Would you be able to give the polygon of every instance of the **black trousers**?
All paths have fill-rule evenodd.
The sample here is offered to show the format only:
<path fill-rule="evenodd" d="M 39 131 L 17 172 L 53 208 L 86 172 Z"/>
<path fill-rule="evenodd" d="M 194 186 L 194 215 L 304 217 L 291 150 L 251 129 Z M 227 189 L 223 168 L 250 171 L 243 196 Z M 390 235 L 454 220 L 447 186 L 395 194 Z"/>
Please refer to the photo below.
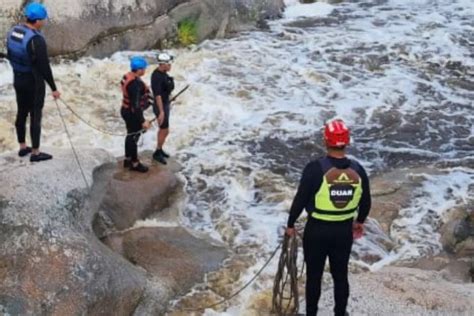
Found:
<path fill-rule="evenodd" d="M 307 268 L 306 293 L 306 298 L 307 316 L 315 316 L 317 313 L 319 300 L 321 292 L 321 284 L 326 258 L 329 258 L 330 269 L 334 282 L 334 292 L 335 306 L 334 311 L 336 316 L 345 315 L 349 294 L 348 269 L 348 264 L 353 241 L 352 232 L 352 220 L 343 222 L 327 222 L 311 219 L 306 223 L 303 240 L 304 256 Z"/>
<path fill-rule="evenodd" d="M 40 145 L 41 129 L 42 111 L 44 106 L 45 94 L 45 83 L 42 78 L 31 73 L 20 73 L 14 72 L 14 88 L 16 93 L 16 97 L 18 110 L 15 124 L 17 135 L 17 139 L 19 143 L 25 143 L 26 129 L 26 122 L 29 114 L 30 118 L 30 134 L 33 148 L 38 149 Z"/>
<path fill-rule="evenodd" d="M 127 135 L 125 139 L 125 159 L 131 159 L 133 163 L 138 161 L 138 147 L 137 143 L 142 133 L 137 133 L 142 129 L 142 125 L 141 118 L 137 116 L 132 112 L 128 109 L 123 108 L 122 106 L 121 111 L 121 115 L 125 122 L 127 130 L 127 134 L 134 133 L 138 134 L 131 135 Z"/>

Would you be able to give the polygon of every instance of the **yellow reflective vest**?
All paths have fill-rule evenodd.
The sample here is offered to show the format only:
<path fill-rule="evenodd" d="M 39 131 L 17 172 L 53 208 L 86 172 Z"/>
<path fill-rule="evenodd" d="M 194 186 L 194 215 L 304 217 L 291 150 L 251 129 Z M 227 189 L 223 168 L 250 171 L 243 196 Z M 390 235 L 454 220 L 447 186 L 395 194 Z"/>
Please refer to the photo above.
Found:
<path fill-rule="evenodd" d="M 345 169 L 338 169 L 333 166 L 328 158 L 322 158 L 320 162 L 324 174 L 322 183 L 315 196 L 315 211 L 310 215 L 315 219 L 334 222 L 337 221 L 344 221 L 355 217 L 358 209 L 362 194 L 362 189 L 361 178 L 356 170 L 357 168 L 352 160 L 349 167 Z"/>

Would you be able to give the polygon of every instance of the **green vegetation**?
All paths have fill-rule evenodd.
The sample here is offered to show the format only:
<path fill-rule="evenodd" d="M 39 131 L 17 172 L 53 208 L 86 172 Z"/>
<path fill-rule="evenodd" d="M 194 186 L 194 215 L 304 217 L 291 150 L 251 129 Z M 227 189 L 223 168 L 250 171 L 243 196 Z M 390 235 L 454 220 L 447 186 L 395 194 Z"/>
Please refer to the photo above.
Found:
<path fill-rule="evenodd" d="M 197 21 L 192 19 L 187 19 L 180 21 L 178 24 L 178 37 L 180 44 L 184 46 L 188 46 L 192 44 L 196 44 L 198 40 L 197 35 Z"/>

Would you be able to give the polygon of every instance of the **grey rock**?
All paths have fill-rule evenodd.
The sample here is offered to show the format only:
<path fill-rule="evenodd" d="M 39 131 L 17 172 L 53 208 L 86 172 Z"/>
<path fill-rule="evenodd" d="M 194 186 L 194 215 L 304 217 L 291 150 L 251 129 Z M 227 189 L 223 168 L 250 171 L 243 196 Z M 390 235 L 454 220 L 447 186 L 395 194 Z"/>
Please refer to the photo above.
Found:
<path fill-rule="evenodd" d="M 197 21 L 198 40 L 201 40 L 241 29 L 245 25 L 255 25 L 259 21 L 265 18 L 274 18 L 279 16 L 284 6 L 283 0 L 145 0 L 141 1 L 123 0 L 115 1 L 81 0 L 65 0 L 60 2 L 49 0 L 43 2 L 48 8 L 50 15 L 50 20 L 44 30 L 48 43 L 49 53 L 53 56 L 57 55 L 75 57 L 86 55 L 97 57 L 107 56 L 119 50 L 142 50 L 166 47 L 176 39 L 178 23 L 184 19 L 193 19 Z M 4 0 L 0 12 L 0 33 L 5 34 L 10 27 L 21 20 L 23 1 L 17 0 Z M 1 41 L 0 49 L 4 50 L 4 41 Z"/>
<path fill-rule="evenodd" d="M 171 169 L 154 166 L 147 175 L 138 174 L 118 168 L 116 159 L 103 150 L 89 150 L 80 148 L 79 157 L 88 184 L 91 188 L 90 194 L 72 153 L 63 149 L 45 149 L 54 155 L 54 160 L 30 164 L 27 158 L 18 158 L 16 153 L 0 155 L 0 181 L 7 184 L 0 188 L 0 310 L 3 314 L 20 315 L 129 315 L 133 314 L 156 315 L 164 312 L 169 301 L 201 281 L 205 273 L 217 268 L 227 253 L 222 246 L 202 236 L 195 236 L 177 225 L 172 228 L 157 228 L 129 229 L 136 221 L 161 210 L 169 204 L 170 194 L 177 189 L 177 181 L 173 173 L 176 168 L 171 162 Z M 128 230 L 123 233 L 109 233 L 119 228 Z M 165 217 L 172 218 L 167 212 L 162 212 Z M 100 234 L 104 242 L 100 241 L 96 234 Z"/>
<path fill-rule="evenodd" d="M 110 305 L 115 307 L 118 315 L 127 315 L 133 312 L 145 288 L 146 280 L 144 273 L 135 268 L 128 262 L 101 243 L 93 234 L 90 225 L 92 214 L 89 207 L 75 203 L 74 195 L 85 192 L 85 183 L 81 177 L 75 161 L 69 150 L 53 150 L 54 160 L 35 164 L 28 163 L 14 154 L 7 154 L 0 157 L 1 181 L 10 185 L 1 187 L 0 192 L 2 199 L 0 225 L 0 302 L 6 314 L 59 314 L 63 315 L 78 314 L 104 315 L 110 311 Z M 108 153 L 98 150 L 81 150 L 80 156 L 88 182 L 92 183 L 92 171 L 95 166 L 113 159 Z"/>

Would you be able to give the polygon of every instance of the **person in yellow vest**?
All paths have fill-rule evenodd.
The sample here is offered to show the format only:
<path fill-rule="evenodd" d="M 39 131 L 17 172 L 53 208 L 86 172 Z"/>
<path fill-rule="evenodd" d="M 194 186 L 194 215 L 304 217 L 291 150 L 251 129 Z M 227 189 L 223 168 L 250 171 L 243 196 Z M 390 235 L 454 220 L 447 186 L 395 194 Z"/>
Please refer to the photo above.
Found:
<path fill-rule="evenodd" d="M 138 158 L 138 149 L 137 143 L 142 131 L 150 128 L 150 122 L 146 121 L 142 112 L 149 107 L 152 101 L 149 89 L 141 79 L 145 72 L 148 65 L 146 60 L 142 57 L 136 56 L 131 58 L 130 65 L 131 71 L 124 75 L 121 82 L 121 88 L 123 96 L 121 111 L 121 115 L 126 124 L 127 131 L 127 135 L 125 139 L 125 153 L 124 168 L 128 168 L 132 171 L 135 171 L 143 173 L 147 172 L 149 168 L 141 163 Z"/>
<path fill-rule="evenodd" d="M 307 269 L 306 292 L 306 316 L 316 316 L 318 309 L 318 303 L 321 292 L 321 284 L 326 258 L 329 258 L 330 269 L 334 282 L 335 307 L 334 311 L 336 316 L 348 315 L 346 310 L 349 296 L 348 266 L 353 240 L 362 237 L 365 222 L 371 207 L 371 198 L 368 177 L 363 167 L 357 162 L 346 157 L 346 149 L 350 141 L 350 133 L 343 120 L 337 119 L 327 123 L 324 128 L 324 138 L 327 151 L 327 156 L 311 162 L 305 168 L 296 195 L 292 204 L 286 230 L 286 235 L 295 236 L 294 224 L 305 208 L 308 214 L 308 220 L 305 227 L 303 241 L 304 257 Z"/>

